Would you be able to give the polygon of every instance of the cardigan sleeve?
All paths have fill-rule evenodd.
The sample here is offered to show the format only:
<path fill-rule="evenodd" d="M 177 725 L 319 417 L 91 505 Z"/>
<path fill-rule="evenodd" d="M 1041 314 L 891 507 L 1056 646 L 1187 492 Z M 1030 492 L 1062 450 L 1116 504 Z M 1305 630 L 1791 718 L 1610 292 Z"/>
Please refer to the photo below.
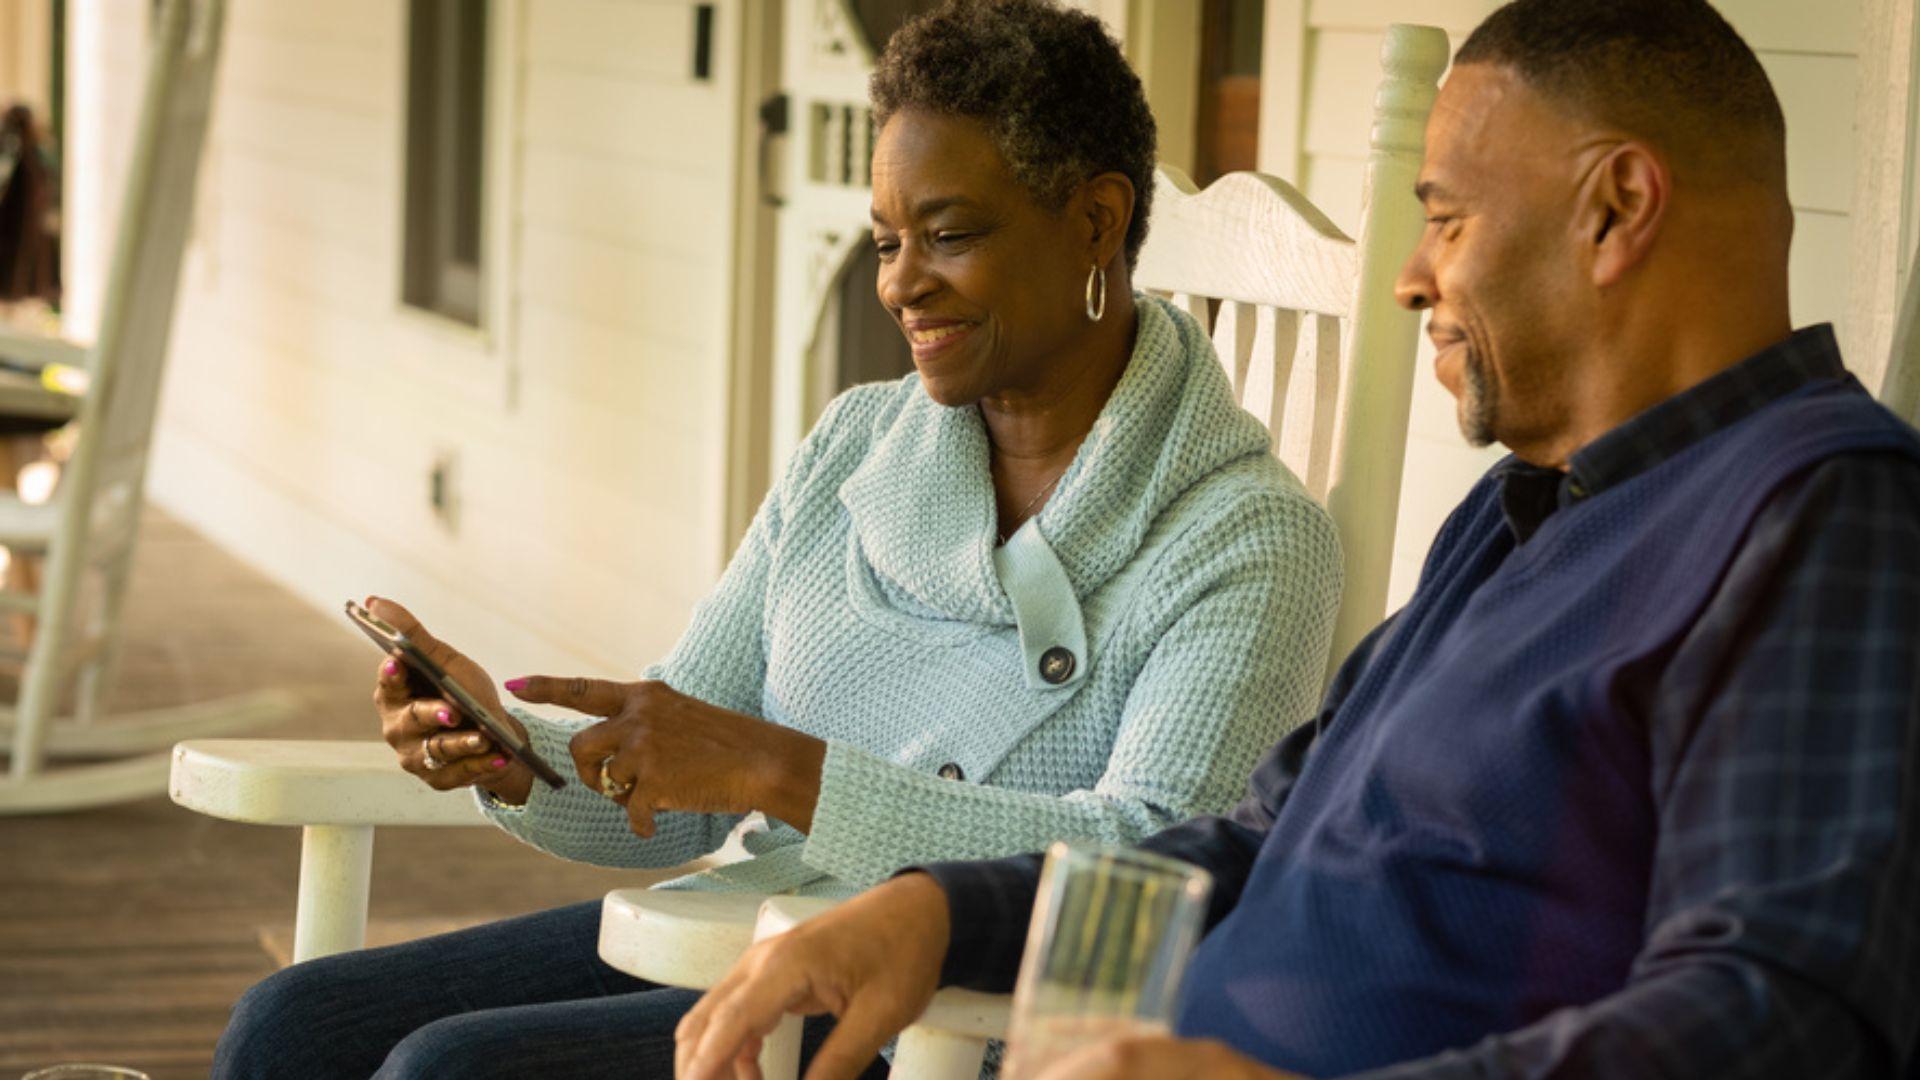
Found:
<path fill-rule="evenodd" d="M 1265 491 L 1238 498 L 1173 542 L 1139 591 L 1132 627 L 1155 644 L 1128 694 L 1103 774 L 1093 787 L 1056 796 L 945 780 L 842 743 L 830 741 L 805 859 L 812 867 L 864 888 L 905 865 L 993 857 L 1040 849 L 1056 839 L 1079 839 L 1128 844 L 1195 815 L 1221 811 L 1236 802 L 1259 755 L 1289 729 L 1312 716 L 1326 662 L 1340 590 L 1341 561 L 1337 533 L 1323 510 L 1302 495 Z"/>
<path fill-rule="evenodd" d="M 656 813 L 656 836 L 644 840 L 631 831 L 625 809 L 574 778 L 568 745 L 572 735 L 595 721 L 590 718 L 561 720 L 514 709 L 513 714 L 526 726 L 533 749 L 570 779 L 565 787 L 556 791 L 536 781 L 524 806 L 516 807 L 498 802 L 475 788 L 479 805 L 495 824 L 516 838 L 549 853 L 573 861 L 618 868 L 660 868 L 677 866 L 719 848 L 741 816 L 676 812 Z"/>
<path fill-rule="evenodd" d="M 862 393 L 858 389 L 836 400 L 800 447 L 779 484 L 768 493 L 717 586 L 698 604 L 688 627 L 667 657 L 644 671 L 641 678 L 663 680 L 678 691 L 724 709 L 759 717 L 765 665 L 762 634 L 769 578 L 789 506 L 803 491 L 823 448 L 832 444 L 851 410 L 842 404 Z M 632 833 L 624 808 L 575 780 L 558 792 L 536 782 L 524 807 L 507 806 L 476 792 L 483 811 L 506 832 L 552 854 L 576 861 L 624 868 L 652 868 L 676 866 L 717 849 L 743 815 L 664 812 L 655 814 L 656 836 L 645 840 Z M 550 718 L 515 709 L 538 753 L 565 774 L 571 774 L 570 738 L 597 720 L 590 717 Z"/>

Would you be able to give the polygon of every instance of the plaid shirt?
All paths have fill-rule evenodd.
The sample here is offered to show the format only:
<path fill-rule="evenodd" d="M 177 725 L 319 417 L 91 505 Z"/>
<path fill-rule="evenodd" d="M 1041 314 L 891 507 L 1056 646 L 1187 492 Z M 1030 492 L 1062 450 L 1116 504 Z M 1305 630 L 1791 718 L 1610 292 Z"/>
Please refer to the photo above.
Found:
<path fill-rule="evenodd" d="M 1366 1074 L 1368 1078 L 1608 1076 L 1885 1077 L 1915 1068 L 1920 1027 L 1920 467 L 1896 453 L 1857 453 L 1831 458 L 1779 488 L 1759 515 L 1713 601 L 1643 688 L 1652 774 L 1647 783 L 1660 808 L 1643 944 L 1627 983 L 1609 996 L 1467 1047 Z M 1564 473 L 1509 460 L 1498 466 L 1507 523 L 1523 544 L 1550 514 L 1646 470 L 1813 379 L 1844 374 L 1830 329 L 1810 329 L 1651 409 L 1578 451 Z M 1196 819 L 1157 835 L 1142 846 L 1206 867 L 1216 880 L 1210 926 L 1236 904 L 1269 828 L 1308 762 L 1313 740 L 1332 723 L 1390 619 L 1344 663 L 1316 721 L 1277 745 L 1256 769 L 1247 798 L 1227 816 Z M 927 867 L 948 893 L 954 928 L 942 982 L 995 990 L 1012 985 L 1037 882 L 1038 856 Z"/>

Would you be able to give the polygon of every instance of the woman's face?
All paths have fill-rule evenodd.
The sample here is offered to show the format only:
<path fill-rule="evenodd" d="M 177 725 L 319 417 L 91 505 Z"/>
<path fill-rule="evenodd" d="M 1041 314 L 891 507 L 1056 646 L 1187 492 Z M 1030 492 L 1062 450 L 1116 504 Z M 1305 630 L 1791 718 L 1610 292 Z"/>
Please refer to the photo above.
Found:
<path fill-rule="evenodd" d="M 1017 183 L 985 127 L 975 120 L 905 109 L 891 117 L 876 139 L 872 171 L 872 233 L 879 252 L 878 296 L 905 333 L 924 387 L 932 399 L 948 407 L 969 404 L 991 395 L 1033 388 L 1092 326 L 1085 314 L 1084 288 L 1094 261 L 1090 222 L 1044 209 Z"/>

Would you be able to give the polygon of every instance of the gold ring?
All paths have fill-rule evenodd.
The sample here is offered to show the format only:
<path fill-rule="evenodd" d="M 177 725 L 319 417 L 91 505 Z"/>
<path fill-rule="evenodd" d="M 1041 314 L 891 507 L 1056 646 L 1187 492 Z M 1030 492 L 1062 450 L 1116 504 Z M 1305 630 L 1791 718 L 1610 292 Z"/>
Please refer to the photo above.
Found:
<path fill-rule="evenodd" d="M 609 755 L 600 762 L 600 791 L 610 799 L 617 799 L 631 792 L 635 786 L 632 781 L 618 781 L 611 774 L 610 767 L 614 759 L 614 755 Z"/>

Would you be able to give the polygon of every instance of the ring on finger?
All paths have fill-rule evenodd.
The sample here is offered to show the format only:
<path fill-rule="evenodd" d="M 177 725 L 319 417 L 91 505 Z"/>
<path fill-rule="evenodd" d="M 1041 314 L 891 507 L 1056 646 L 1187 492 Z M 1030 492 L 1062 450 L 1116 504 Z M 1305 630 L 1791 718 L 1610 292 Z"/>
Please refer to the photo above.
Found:
<path fill-rule="evenodd" d="M 614 755 L 609 755 L 600 762 L 600 789 L 603 795 L 611 799 L 617 799 L 631 792 L 634 786 L 633 781 L 619 781 L 611 775 L 610 767 L 614 760 Z"/>
<path fill-rule="evenodd" d="M 446 763 L 437 758 L 432 751 L 431 740 L 422 740 L 422 766 L 429 771 L 437 771 L 445 767 Z"/>

